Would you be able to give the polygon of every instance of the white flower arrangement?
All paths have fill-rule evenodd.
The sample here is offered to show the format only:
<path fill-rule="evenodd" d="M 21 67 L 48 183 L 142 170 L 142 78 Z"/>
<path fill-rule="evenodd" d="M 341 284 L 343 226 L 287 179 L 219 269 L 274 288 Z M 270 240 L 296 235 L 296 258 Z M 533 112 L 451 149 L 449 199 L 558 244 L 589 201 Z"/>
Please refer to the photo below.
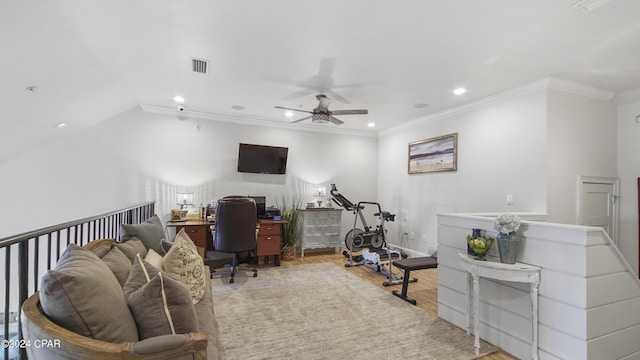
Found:
<path fill-rule="evenodd" d="M 504 234 L 508 234 L 516 231 L 519 229 L 521 222 L 520 218 L 515 215 L 506 213 L 500 215 L 495 219 L 495 223 L 494 228 L 499 232 Z"/>

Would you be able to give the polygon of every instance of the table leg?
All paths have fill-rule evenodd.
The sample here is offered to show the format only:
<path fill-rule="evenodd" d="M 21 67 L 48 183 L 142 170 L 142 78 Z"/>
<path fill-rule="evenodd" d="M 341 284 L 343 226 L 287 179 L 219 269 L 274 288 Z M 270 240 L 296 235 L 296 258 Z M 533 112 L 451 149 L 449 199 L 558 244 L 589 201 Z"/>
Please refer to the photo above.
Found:
<path fill-rule="evenodd" d="M 473 305 L 474 309 L 473 308 L 474 320 L 474 341 L 475 353 L 478 357 L 480 348 L 479 333 L 479 316 L 478 312 L 479 304 L 479 278 L 477 274 L 473 274 L 473 301 L 474 301 Z"/>
<path fill-rule="evenodd" d="M 532 313 L 532 360 L 538 360 L 538 283 L 531 283 L 531 291 Z"/>
<path fill-rule="evenodd" d="M 471 324 L 471 299 L 470 301 L 471 294 L 471 274 L 467 272 L 466 275 L 466 311 L 467 315 L 466 330 L 468 336 L 470 334 Z"/>

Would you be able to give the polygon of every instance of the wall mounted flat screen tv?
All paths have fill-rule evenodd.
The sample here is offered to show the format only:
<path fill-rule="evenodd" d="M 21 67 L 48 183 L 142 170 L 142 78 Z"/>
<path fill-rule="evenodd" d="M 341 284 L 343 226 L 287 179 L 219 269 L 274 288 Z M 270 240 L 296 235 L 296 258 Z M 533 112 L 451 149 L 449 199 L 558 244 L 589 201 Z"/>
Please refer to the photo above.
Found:
<path fill-rule="evenodd" d="M 237 171 L 247 173 L 276 174 L 285 174 L 288 154 L 288 148 L 284 147 L 279 147 L 239 143 L 239 150 Z"/>

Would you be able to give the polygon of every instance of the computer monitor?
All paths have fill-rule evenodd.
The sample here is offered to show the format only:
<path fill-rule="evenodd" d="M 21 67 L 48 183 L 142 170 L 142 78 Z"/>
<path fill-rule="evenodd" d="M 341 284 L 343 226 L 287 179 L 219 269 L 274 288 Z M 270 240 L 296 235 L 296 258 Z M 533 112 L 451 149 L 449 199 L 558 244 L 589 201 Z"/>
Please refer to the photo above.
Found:
<path fill-rule="evenodd" d="M 254 199 L 255 203 L 256 203 L 257 215 L 258 218 L 265 218 L 266 214 L 266 197 L 264 196 L 254 196 L 250 195 L 249 197 L 253 199 Z"/>

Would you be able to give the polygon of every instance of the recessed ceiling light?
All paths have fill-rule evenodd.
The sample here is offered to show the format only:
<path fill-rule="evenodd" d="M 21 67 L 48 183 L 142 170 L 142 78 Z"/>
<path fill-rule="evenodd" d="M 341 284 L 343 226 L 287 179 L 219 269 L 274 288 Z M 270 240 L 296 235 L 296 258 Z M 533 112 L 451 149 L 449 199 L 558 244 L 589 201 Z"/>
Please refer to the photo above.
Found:
<path fill-rule="evenodd" d="M 245 106 L 239 105 L 234 105 L 233 104 L 232 109 L 237 110 L 244 110 L 245 108 Z"/>
<path fill-rule="evenodd" d="M 373 122 L 369 122 L 367 125 L 369 126 L 367 127 L 374 127 L 377 125 Z"/>
<path fill-rule="evenodd" d="M 289 110 L 285 112 L 285 116 L 288 117 L 293 117 L 293 115 L 294 115 L 292 111 Z"/>
<path fill-rule="evenodd" d="M 464 88 L 462 87 L 458 87 L 460 88 L 457 88 L 452 92 L 456 95 L 461 95 L 465 93 L 466 93 L 467 90 Z"/>
<path fill-rule="evenodd" d="M 68 125 L 68 123 L 62 122 L 61 123 L 55 124 L 54 127 L 55 128 L 57 129 L 67 127 Z"/>
<path fill-rule="evenodd" d="M 176 96 L 173 98 L 176 103 L 184 103 L 185 99 L 181 96 Z"/>
<path fill-rule="evenodd" d="M 30 92 L 35 92 L 37 88 L 34 86 L 30 86 L 26 88 L 25 87 L 25 91 Z"/>

